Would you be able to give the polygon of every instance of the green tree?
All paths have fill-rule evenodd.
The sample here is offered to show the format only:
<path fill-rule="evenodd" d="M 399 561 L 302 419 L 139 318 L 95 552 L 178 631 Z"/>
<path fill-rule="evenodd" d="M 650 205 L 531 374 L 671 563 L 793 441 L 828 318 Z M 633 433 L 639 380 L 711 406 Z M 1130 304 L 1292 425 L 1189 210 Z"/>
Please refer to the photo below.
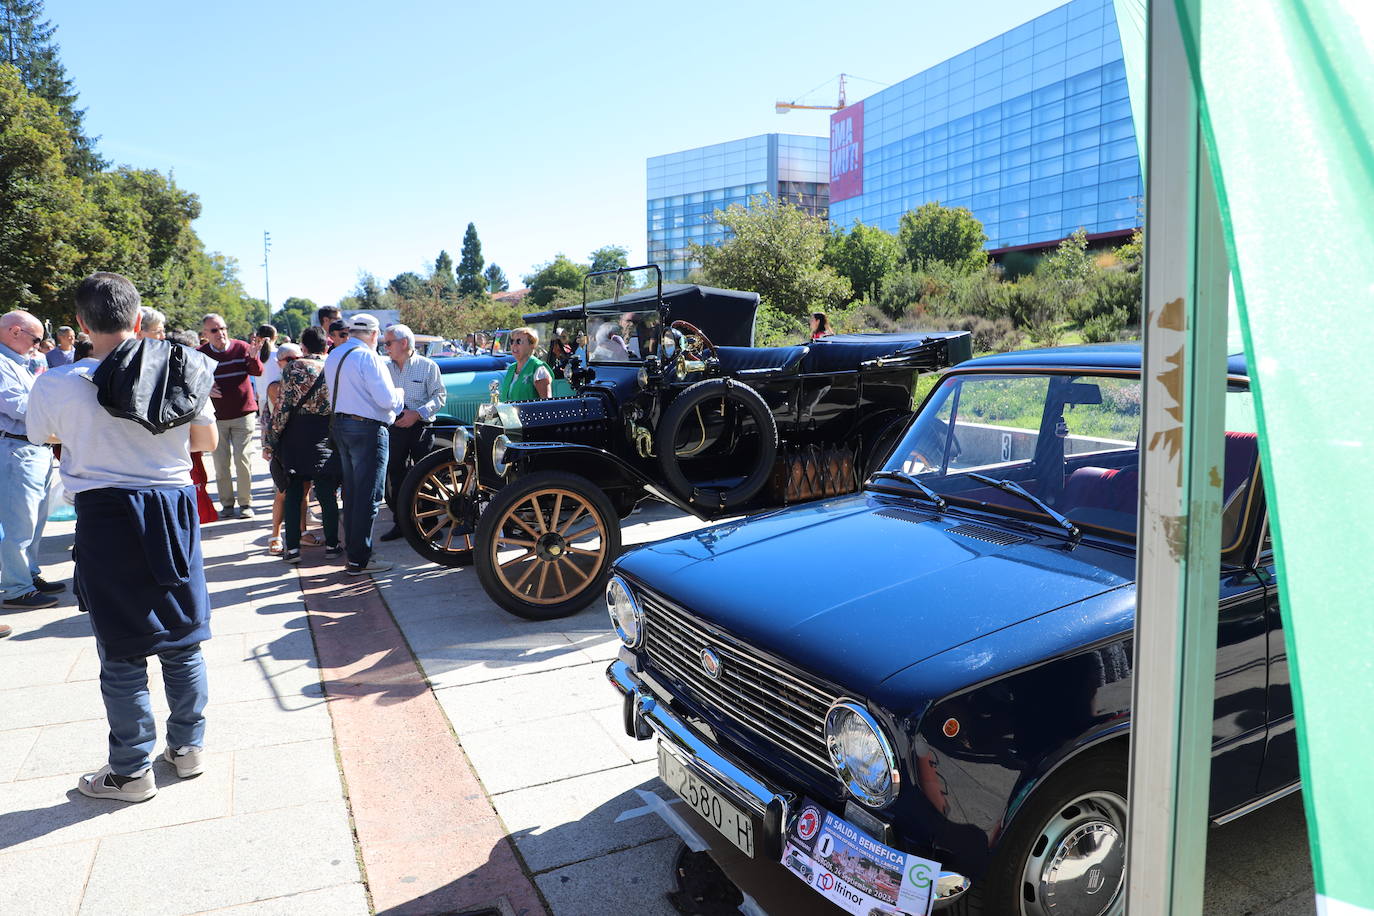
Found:
<path fill-rule="evenodd" d="M 552 307 L 556 301 L 577 301 L 573 294 L 579 294 L 588 268 L 571 260 L 561 253 L 552 261 L 535 267 L 534 272 L 523 277 L 523 282 L 531 291 L 525 300 L 533 307 L 542 309 Z"/>
<path fill-rule="evenodd" d="M 874 301 L 878 299 L 883 279 L 896 268 L 901 256 L 901 248 L 895 236 L 879 228 L 856 221 L 848 233 L 838 227 L 828 236 L 821 263 L 831 267 L 841 276 L 849 280 L 854 295 Z"/>
<path fill-rule="evenodd" d="M 597 272 L 628 267 L 628 249 L 622 246 L 614 245 L 608 245 L 591 252 L 588 272 Z"/>
<path fill-rule="evenodd" d="M 0 216 L 0 301 L 31 309 L 41 317 L 64 319 L 71 311 L 69 294 L 82 272 L 103 261 L 110 246 L 109 233 L 100 226 L 98 209 L 84 196 L 82 181 L 69 175 L 64 160 L 72 145 L 67 131 L 51 105 L 25 88 L 15 67 L 0 62 Z"/>
<path fill-rule="evenodd" d="M 481 244 L 474 223 L 470 222 L 465 231 L 460 261 L 457 268 L 458 292 L 460 296 L 473 296 L 485 294 L 488 287 L 482 275 L 484 261 L 481 250 Z"/>
<path fill-rule="evenodd" d="M 318 306 L 309 298 L 289 297 L 269 320 L 279 331 L 298 340 L 302 331 L 312 325 Z"/>
<path fill-rule="evenodd" d="M 454 265 L 451 257 L 446 250 L 441 250 L 435 262 L 433 270 L 427 279 L 426 285 L 430 290 L 435 300 L 451 300 L 457 297 L 457 282 L 454 271 Z"/>
<path fill-rule="evenodd" d="M 419 299 L 424 297 L 428 290 L 424 279 L 419 274 L 412 271 L 408 271 L 397 275 L 388 282 L 387 289 L 401 299 Z"/>
<path fill-rule="evenodd" d="M 95 139 L 86 136 L 83 129 L 84 109 L 76 109 L 77 94 L 59 58 L 59 48 L 52 40 L 56 30 L 50 22 L 43 19 L 43 0 L 0 0 L 0 51 L 8 62 L 18 69 L 22 83 L 26 88 L 52 105 L 63 124 L 71 142 L 64 155 L 64 159 L 73 176 L 86 177 L 100 171 L 107 164 L 95 153 Z"/>
<path fill-rule="evenodd" d="M 1036 272 L 1050 293 L 1059 297 L 1071 315 L 1077 314 L 1083 307 L 1081 302 L 1089 292 L 1097 271 L 1095 261 L 1088 251 L 1086 230 L 1079 228 L 1070 236 L 1060 242 L 1055 251 L 1044 257 L 1038 266 Z"/>
<path fill-rule="evenodd" d="M 906 212 L 901 218 L 898 236 L 904 259 L 915 268 L 920 269 L 935 261 L 943 262 L 961 273 L 975 273 L 987 264 L 987 256 L 983 247 L 987 240 L 982 225 L 966 207 L 952 208 L 946 207 L 937 202 L 929 202 L 915 210 Z"/>
<path fill-rule="evenodd" d="M 820 262 L 827 236 L 825 221 L 795 206 L 764 195 L 752 199 L 750 208 L 735 203 L 724 211 L 716 210 L 713 217 L 731 233 L 720 246 L 691 244 L 692 257 L 700 261 L 704 278 L 714 285 L 758 292 L 770 306 L 795 317 L 804 317 L 810 310 L 839 308 L 851 295 L 850 282 Z"/>
<path fill-rule="evenodd" d="M 375 276 L 371 272 L 361 271 L 356 286 L 352 294 L 359 304 L 353 307 L 361 309 L 380 309 L 389 307 L 383 304 L 383 291 Z"/>
<path fill-rule="evenodd" d="M 509 283 L 503 270 L 496 263 L 491 263 L 487 267 L 484 273 L 484 277 L 487 286 L 488 292 L 493 293 L 505 292 L 509 290 Z"/>

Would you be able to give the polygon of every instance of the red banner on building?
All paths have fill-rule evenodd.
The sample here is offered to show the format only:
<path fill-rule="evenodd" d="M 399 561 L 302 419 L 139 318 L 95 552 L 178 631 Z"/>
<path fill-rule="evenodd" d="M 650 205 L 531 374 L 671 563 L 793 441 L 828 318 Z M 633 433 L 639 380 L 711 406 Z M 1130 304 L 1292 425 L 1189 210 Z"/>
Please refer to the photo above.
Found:
<path fill-rule="evenodd" d="M 842 201 L 861 195 L 863 191 L 863 150 L 864 102 L 860 101 L 836 113 L 831 116 L 830 169 L 830 202 Z"/>

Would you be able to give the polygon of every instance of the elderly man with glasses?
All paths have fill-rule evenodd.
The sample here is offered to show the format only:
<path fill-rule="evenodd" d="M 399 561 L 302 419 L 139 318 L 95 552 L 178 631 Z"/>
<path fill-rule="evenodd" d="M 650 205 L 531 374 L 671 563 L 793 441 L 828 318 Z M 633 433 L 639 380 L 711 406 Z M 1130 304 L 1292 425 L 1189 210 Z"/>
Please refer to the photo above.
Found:
<path fill-rule="evenodd" d="M 420 460 L 433 449 L 432 420 L 445 406 L 447 395 L 437 363 L 416 353 L 414 334 L 408 326 L 397 323 L 386 330 L 382 344 L 388 359 L 387 366 L 394 387 L 404 391 L 404 409 L 389 428 L 388 461 L 387 465 L 388 503 L 395 517 L 398 513 L 395 497 L 410 463 Z M 392 527 L 380 537 L 385 541 L 395 540 L 402 534 L 394 520 Z"/>
<path fill-rule="evenodd" d="M 255 426 L 255 417 L 258 407 L 256 393 L 250 377 L 262 375 L 263 364 L 258 354 L 244 341 L 230 338 L 226 322 L 220 314 L 212 313 L 203 318 L 202 333 L 208 342 L 198 350 L 216 363 L 211 398 L 214 408 L 218 433 L 218 444 L 213 454 L 218 496 L 223 507 L 221 518 L 252 518 L 252 472 L 248 448 Z"/>
<path fill-rule="evenodd" d="M 6 609 L 29 610 L 50 607 L 58 602 L 53 595 L 66 587 L 60 583 L 49 583 L 41 577 L 38 562 L 39 547 L 48 512 L 48 495 L 53 463 L 52 447 L 30 443 L 27 434 L 28 400 L 36 379 L 33 350 L 42 338 L 43 326 L 30 312 L 16 309 L 0 317 L 0 530 L 0 606 Z M 0 625 L 0 636 L 8 635 L 10 627 Z"/>

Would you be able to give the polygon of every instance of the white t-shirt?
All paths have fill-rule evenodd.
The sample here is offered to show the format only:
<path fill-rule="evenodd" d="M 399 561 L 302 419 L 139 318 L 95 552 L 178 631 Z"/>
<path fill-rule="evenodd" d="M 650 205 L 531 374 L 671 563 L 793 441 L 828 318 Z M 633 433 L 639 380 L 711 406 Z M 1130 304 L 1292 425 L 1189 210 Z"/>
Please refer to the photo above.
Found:
<path fill-rule="evenodd" d="M 100 360 L 89 358 L 44 372 L 38 379 L 29 398 L 27 432 L 31 441 L 42 444 L 54 438 L 62 444 L 60 471 L 63 485 L 70 494 L 100 488 L 182 487 L 191 485 L 189 439 L 191 425 L 213 425 L 215 420 L 212 402 L 208 397 L 204 409 L 189 423 L 155 435 L 134 421 L 113 416 L 98 403 L 96 385 L 88 379 L 98 366 Z"/>
<path fill-rule="evenodd" d="M 277 349 L 276 345 L 270 345 L 270 356 L 263 361 L 263 370 L 261 375 L 252 377 L 252 381 L 260 408 L 268 403 L 267 392 L 268 386 L 281 378 L 281 368 L 277 359 Z"/>

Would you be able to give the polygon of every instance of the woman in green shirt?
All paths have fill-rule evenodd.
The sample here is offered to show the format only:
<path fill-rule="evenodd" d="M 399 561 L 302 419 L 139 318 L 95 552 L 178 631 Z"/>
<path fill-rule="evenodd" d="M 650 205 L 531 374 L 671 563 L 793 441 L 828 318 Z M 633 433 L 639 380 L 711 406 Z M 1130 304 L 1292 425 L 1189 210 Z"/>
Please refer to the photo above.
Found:
<path fill-rule="evenodd" d="M 509 339 L 510 350 L 516 361 L 508 369 L 500 387 L 499 395 L 502 402 L 526 401 L 550 398 L 552 375 L 546 363 L 533 355 L 538 339 L 537 331 L 529 327 L 522 327 L 511 332 Z"/>

